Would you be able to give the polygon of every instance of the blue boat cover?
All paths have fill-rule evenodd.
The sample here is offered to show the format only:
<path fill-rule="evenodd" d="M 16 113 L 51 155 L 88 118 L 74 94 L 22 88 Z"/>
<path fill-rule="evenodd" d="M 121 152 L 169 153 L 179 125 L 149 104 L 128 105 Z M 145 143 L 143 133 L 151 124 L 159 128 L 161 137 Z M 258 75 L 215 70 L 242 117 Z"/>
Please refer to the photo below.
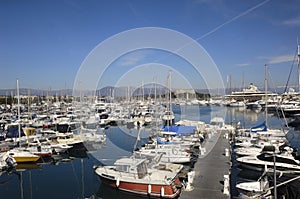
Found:
<path fill-rule="evenodd" d="M 187 135 L 194 134 L 196 129 L 196 126 L 161 126 L 160 128 L 165 132 L 175 132 L 177 136 L 182 136 L 180 135 L 184 136 Z"/>
<path fill-rule="evenodd" d="M 13 126 L 15 127 L 11 127 L 7 129 L 6 138 L 17 138 L 19 137 L 19 130 L 18 126 Z M 20 136 L 26 136 L 23 131 L 21 127 L 21 134 Z"/>
<path fill-rule="evenodd" d="M 263 123 L 253 127 L 245 131 L 246 132 L 262 132 L 267 131 L 267 127 L 266 122 L 265 120 Z"/>

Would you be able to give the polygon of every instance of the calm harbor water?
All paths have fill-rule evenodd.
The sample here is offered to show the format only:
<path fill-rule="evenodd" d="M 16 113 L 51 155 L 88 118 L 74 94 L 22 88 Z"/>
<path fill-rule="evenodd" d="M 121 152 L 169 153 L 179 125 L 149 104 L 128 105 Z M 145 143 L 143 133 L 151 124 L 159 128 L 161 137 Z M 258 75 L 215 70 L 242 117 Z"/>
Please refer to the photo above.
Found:
<path fill-rule="evenodd" d="M 138 198 L 138 197 L 120 192 L 102 184 L 98 176 L 94 173 L 93 166 L 101 164 L 108 165 L 112 164 L 118 158 L 130 155 L 136 145 L 137 147 L 145 143 L 152 129 L 140 129 L 140 138 L 137 143 L 138 130 L 132 129 L 128 129 L 125 127 L 112 127 L 105 130 L 107 137 L 106 143 L 102 145 L 95 150 L 90 146 L 86 146 L 88 151 L 83 150 L 84 148 L 73 149 L 69 156 L 61 157 L 55 157 L 56 161 L 48 160 L 44 160 L 44 163 L 34 164 L 19 165 L 17 170 L 9 173 L 3 172 L 0 177 L 0 198 L 7 199 L 41 199 L 39 198 L 48 199 L 58 198 L 67 199 L 100 198 L 106 199 L 117 198 Z M 212 117 L 219 116 L 224 117 L 227 123 L 235 123 L 239 122 L 246 127 L 250 127 L 264 121 L 265 115 L 261 112 L 257 113 L 253 111 L 241 109 L 215 106 L 174 106 L 173 109 L 176 115 L 176 121 L 183 119 L 198 120 L 208 123 Z M 291 144 L 299 149 L 300 137 L 298 132 L 290 132 L 287 136 Z M 269 120 L 269 126 L 274 128 L 284 124 L 283 120 L 270 115 Z"/>

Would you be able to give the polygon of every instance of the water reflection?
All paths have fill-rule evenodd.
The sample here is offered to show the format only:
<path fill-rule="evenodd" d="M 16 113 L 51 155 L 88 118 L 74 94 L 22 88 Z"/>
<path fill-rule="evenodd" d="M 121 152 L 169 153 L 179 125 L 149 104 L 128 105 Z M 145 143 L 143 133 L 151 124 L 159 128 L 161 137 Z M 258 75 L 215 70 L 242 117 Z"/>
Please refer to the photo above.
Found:
<path fill-rule="evenodd" d="M 264 121 L 266 121 L 266 117 L 265 112 L 261 111 L 254 110 L 248 109 L 242 108 L 244 109 L 239 108 L 229 107 L 224 107 L 224 108 L 226 112 L 226 122 L 229 123 L 236 123 L 240 122 L 242 128 L 249 128 L 253 126 L 263 122 Z M 271 128 L 280 128 L 286 126 L 286 122 L 284 118 L 281 118 L 275 114 L 268 114 L 268 119 L 267 117 L 268 122 L 268 126 Z"/>
<path fill-rule="evenodd" d="M 36 164 L 19 164 L 16 171 L 11 173 L 4 172 L 0 177 L 0 198 L 10 199 L 11 198 L 42 198 L 46 199 L 55 198 L 101 198 L 105 199 L 116 198 L 124 198 L 133 199 L 141 197 L 114 189 L 107 185 L 102 183 L 98 176 L 94 173 L 93 166 L 101 164 L 106 165 L 112 165 L 117 158 L 130 156 L 134 148 L 138 133 L 138 129 L 131 129 L 123 130 L 124 127 L 112 127 L 106 130 L 106 143 L 90 143 L 73 149 L 68 152 L 70 153 L 53 155 L 51 159 L 42 159 Z M 229 107 L 211 106 L 181 106 L 174 109 L 177 121 L 181 119 L 198 120 L 209 123 L 212 117 L 224 115 L 226 123 L 235 123 L 240 122 L 243 127 L 250 127 L 262 122 L 266 119 L 264 112 L 259 112 L 246 109 L 235 108 Z M 300 132 L 292 130 L 287 135 L 291 145 L 299 148 L 300 140 Z M 268 116 L 269 126 L 272 128 L 280 127 L 283 123 L 283 119 L 269 114 Z M 138 144 L 141 145 L 145 143 L 152 129 L 143 129 L 140 133 L 141 138 Z M 250 173 L 239 173 L 241 178 Z"/>

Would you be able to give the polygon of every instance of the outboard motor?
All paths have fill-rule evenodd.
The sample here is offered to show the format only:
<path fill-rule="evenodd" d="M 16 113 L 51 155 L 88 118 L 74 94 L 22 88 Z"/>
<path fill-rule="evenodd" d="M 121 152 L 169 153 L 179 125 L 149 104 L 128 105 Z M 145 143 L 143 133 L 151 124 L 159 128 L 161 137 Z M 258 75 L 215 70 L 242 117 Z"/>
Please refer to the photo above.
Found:
<path fill-rule="evenodd" d="M 9 168 L 15 167 L 16 165 L 16 164 L 15 160 L 11 157 L 7 157 L 5 161 L 7 164 Z"/>

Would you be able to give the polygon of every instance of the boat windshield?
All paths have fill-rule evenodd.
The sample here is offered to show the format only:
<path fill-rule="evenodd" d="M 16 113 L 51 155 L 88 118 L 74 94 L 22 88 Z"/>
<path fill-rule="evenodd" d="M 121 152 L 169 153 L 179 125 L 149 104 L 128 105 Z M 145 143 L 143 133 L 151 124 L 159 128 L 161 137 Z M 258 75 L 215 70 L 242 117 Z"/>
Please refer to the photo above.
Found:
<path fill-rule="evenodd" d="M 276 156 L 276 162 L 281 163 L 289 164 L 294 165 L 300 165 L 297 162 L 292 159 L 287 158 L 278 156 Z M 272 154 L 264 153 L 259 155 L 256 157 L 260 160 L 264 161 L 273 162 L 274 160 L 274 158 Z"/>

